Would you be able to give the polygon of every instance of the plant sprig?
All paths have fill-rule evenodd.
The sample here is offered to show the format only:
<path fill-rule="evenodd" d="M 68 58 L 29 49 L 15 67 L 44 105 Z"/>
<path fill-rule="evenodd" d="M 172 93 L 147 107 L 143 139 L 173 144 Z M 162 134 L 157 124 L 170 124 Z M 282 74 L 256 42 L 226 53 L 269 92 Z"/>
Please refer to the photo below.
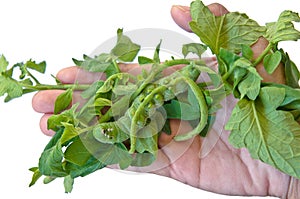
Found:
<path fill-rule="evenodd" d="M 246 147 L 253 158 L 264 162 L 291 176 L 300 178 L 300 124 L 300 93 L 299 82 L 300 74 L 295 64 L 283 50 L 277 48 L 279 43 L 283 41 L 300 40 L 300 32 L 294 28 L 293 22 L 300 22 L 299 14 L 291 11 L 283 11 L 277 21 L 261 26 L 245 14 L 235 12 L 215 17 L 200 0 L 191 3 L 191 19 L 190 26 L 193 32 L 198 35 L 202 43 L 185 44 L 182 49 L 183 57 L 193 52 L 199 56 L 199 60 L 181 59 L 172 59 L 161 62 L 159 55 L 161 42 L 157 45 L 152 58 L 138 56 L 140 46 L 132 42 L 130 38 L 124 35 L 122 29 L 118 29 L 116 46 L 109 52 L 92 57 L 84 55 L 82 60 L 72 59 L 77 66 L 91 72 L 103 72 L 107 79 L 97 81 L 91 85 L 74 84 L 68 85 L 58 82 L 53 85 L 43 84 L 33 75 L 32 71 L 44 73 L 46 68 L 45 62 L 37 63 L 31 60 L 24 63 L 17 63 L 8 69 L 8 63 L 3 55 L 0 58 L 0 96 L 6 95 L 5 102 L 29 93 L 41 90 L 59 89 L 66 90 L 56 100 L 54 114 L 48 121 L 48 128 L 56 132 L 43 151 L 39 160 L 38 166 L 30 169 L 33 173 L 31 187 L 41 176 L 45 176 L 44 183 L 48 183 L 57 178 L 63 177 L 66 192 L 71 192 L 75 177 L 88 175 L 108 165 L 118 164 L 122 170 L 132 166 L 143 167 L 151 164 L 156 158 L 158 150 L 158 138 L 161 133 L 170 133 L 169 119 L 181 119 L 190 122 L 193 130 L 183 135 L 174 136 L 174 141 L 180 141 L 190 139 L 197 135 L 206 136 L 213 124 L 215 114 L 221 107 L 220 103 L 229 95 L 233 95 L 238 101 L 225 128 L 231 131 L 229 142 L 236 148 Z M 268 73 L 272 74 L 281 63 L 285 70 L 287 86 L 273 83 L 262 83 L 262 78 L 255 68 L 261 61 Z M 140 65 L 151 63 L 152 67 L 150 71 L 143 70 L 141 74 L 136 77 L 121 71 L 118 64 L 125 62 L 133 62 L 137 56 Z M 218 71 L 211 70 L 201 59 L 202 54 L 209 48 L 218 59 Z M 251 47 L 260 37 L 264 37 L 270 42 L 258 58 L 254 59 Z M 71 105 L 72 95 L 75 90 L 81 90 L 86 103 L 79 108 L 78 104 Z M 183 63 L 183 68 L 166 77 L 162 75 L 163 69 Z M 210 78 L 209 82 L 196 82 L 201 74 L 207 74 Z M 18 78 L 14 73 L 18 68 L 20 74 Z"/>

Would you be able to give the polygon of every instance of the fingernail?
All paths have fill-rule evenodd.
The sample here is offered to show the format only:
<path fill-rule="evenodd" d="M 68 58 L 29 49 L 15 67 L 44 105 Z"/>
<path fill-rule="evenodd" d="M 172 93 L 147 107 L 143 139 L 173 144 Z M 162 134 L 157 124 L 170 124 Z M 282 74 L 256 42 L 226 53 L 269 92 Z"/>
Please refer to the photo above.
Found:
<path fill-rule="evenodd" d="M 191 9 L 187 6 L 177 5 L 172 6 L 182 11 L 183 12 L 189 12 L 190 10 Z"/>

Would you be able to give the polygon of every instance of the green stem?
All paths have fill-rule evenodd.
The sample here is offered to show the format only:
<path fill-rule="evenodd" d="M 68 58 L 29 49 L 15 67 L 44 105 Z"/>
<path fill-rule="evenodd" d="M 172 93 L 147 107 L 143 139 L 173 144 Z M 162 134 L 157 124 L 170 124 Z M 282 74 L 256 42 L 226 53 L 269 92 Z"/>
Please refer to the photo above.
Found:
<path fill-rule="evenodd" d="M 40 83 L 27 69 L 27 74 L 34 80 L 37 85 L 40 85 Z"/>
<path fill-rule="evenodd" d="M 44 90 L 66 90 L 70 88 L 72 88 L 74 90 L 84 90 L 90 87 L 90 85 L 85 85 L 83 84 L 79 85 L 73 84 L 49 85 L 45 84 L 31 85 L 19 83 L 21 86 L 27 89 L 32 89 L 37 91 Z"/>
<path fill-rule="evenodd" d="M 168 67 L 177 65 L 186 64 L 190 64 L 191 61 L 186 59 L 176 59 L 172 60 L 168 60 L 163 63 L 163 65 Z"/>
<path fill-rule="evenodd" d="M 235 69 L 236 65 L 233 65 L 228 72 L 225 73 L 222 77 L 222 81 L 225 82 Z"/>
<path fill-rule="evenodd" d="M 118 64 L 114 58 L 112 61 L 112 62 L 117 72 L 115 73 L 120 73 L 121 71 L 119 66 L 118 65 Z"/>
<path fill-rule="evenodd" d="M 272 48 L 273 46 L 272 42 L 271 44 L 270 42 L 268 45 L 264 50 L 256 59 L 253 64 L 254 67 L 258 65 L 264 58 L 269 52 Z"/>

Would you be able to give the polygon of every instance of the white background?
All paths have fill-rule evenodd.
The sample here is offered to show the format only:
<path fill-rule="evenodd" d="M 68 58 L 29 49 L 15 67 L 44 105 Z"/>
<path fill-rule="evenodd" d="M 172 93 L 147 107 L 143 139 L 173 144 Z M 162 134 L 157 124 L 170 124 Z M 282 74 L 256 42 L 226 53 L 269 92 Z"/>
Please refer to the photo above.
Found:
<path fill-rule="evenodd" d="M 195 39 L 193 35 L 184 32 L 174 23 L 170 15 L 170 9 L 173 4 L 189 5 L 190 1 L 186 0 L 163 1 L 155 0 L 127 0 L 95 1 L 91 0 L 79 1 L 61 1 L 53 0 L 49 1 L 19 0 L 0 0 L 0 54 L 4 54 L 11 64 L 32 58 L 38 61 L 46 60 L 48 64 L 46 79 L 50 79 L 50 74 L 56 74 L 61 68 L 72 65 L 71 58 L 81 58 L 82 54 L 88 54 L 103 41 L 114 36 L 117 28 L 123 28 L 127 30 L 142 28 L 163 28 L 175 31 Z M 241 198 L 237 197 L 221 196 L 196 189 L 170 179 L 147 174 L 129 174 L 105 169 L 84 178 L 78 178 L 75 182 L 73 193 L 66 195 L 64 193 L 62 181 L 58 180 L 44 186 L 40 181 L 33 188 L 27 188 L 32 174 L 27 169 L 36 165 L 40 154 L 49 138 L 41 133 L 38 126 L 40 115 L 31 109 L 31 94 L 6 104 L 0 101 L 0 131 L 1 135 L 0 144 L 0 176 L 0 198 L 15 198 L 19 196 L 35 199 L 40 198 L 73 198 L 91 197 L 96 198 L 107 197 L 114 198 L 121 197 L 134 199 L 141 198 L 171 197 L 182 198 Z M 289 9 L 300 12 L 300 4 L 298 0 L 268 0 L 238 1 L 214 0 L 223 4 L 231 11 L 238 11 L 245 12 L 252 18 L 263 24 L 269 21 L 275 21 L 282 10 Z M 285 44 L 287 50 L 296 64 L 300 65 L 299 53 L 300 49 L 299 43 L 290 42 Z M 209 0 L 204 0 L 206 4 L 214 2 Z"/>

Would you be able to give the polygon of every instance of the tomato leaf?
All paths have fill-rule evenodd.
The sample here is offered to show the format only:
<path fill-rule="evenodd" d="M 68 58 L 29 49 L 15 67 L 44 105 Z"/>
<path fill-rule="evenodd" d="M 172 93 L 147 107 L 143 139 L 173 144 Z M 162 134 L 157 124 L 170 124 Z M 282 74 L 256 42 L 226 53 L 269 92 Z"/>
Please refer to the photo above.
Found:
<path fill-rule="evenodd" d="M 254 101 L 245 99 L 240 100 L 233 111 L 231 117 L 226 126 L 226 129 L 231 131 L 229 138 L 230 143 L 235 147 L 238 148 L 246 147 L 254 159 L 258 159 L 274 167 L 291 176 L 300 177 L 300 167 L 299 163 L 300 159 L 300 148 L 299 144 L 300 140 L 300 126 L 294 119 L 292 114 L 288 112 L 280 110 L 276 110 L 283 101 L 285 96 L 285 90 L 281 88 L 262 88 L 258 99 Z"/>
<path fill-rule="evenodd" d="M 198 35 L 202 42 L 207 45 L 211 49 L 214 54 L 219 54 L 220 48 L 225 48 L 233 52 L 237 53 L 241 51 L 241 45 L 244 44 L 249 46 L 257 41 L 258 38 L 265 32 L 265 28 L 258 25 L 258 23 L 253 20 L 249 19 L 248 15 L 235 12 L 231 12 L 227 14 L 220 16 L 215 16 L 200 0 L 196 0 L 191 3 L 191 12 L 192 20 L 189 25 L 193 32 Z"/>
<path fill-rule="evenodd" d="M 270 41 L 270 42 L 275 44 L 282 41 L 295 41 L 299 39 L 300 39 L 300 32 L 294 28 L 293 22 L 300 22 L 300 18 L 298 14 L 294 12 L 286 10 L 281 13 L 277 21 L 278 22 L 267 23 L 266 26 L 267 29 L 265 34 L 264 37 Z"/>

